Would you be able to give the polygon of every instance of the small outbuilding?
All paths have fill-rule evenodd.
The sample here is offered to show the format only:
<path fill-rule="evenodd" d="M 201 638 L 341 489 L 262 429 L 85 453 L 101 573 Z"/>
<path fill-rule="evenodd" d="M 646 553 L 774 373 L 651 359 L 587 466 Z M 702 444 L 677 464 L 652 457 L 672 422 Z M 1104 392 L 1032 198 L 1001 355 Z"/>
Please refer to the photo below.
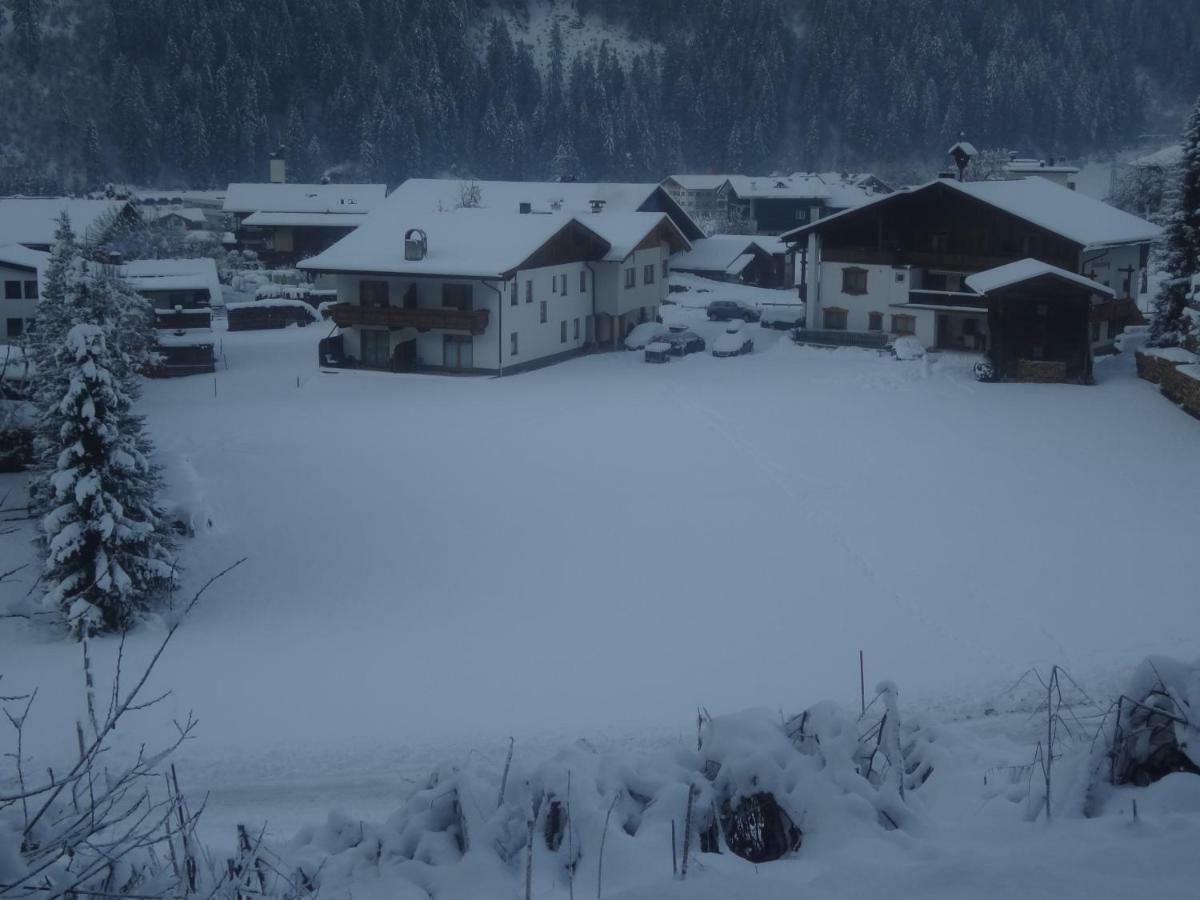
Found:
<path fill-rule="evenodd" d="M 965 285 L 986 299 L 988 330 L 991 337 L 990 355 L 995 377 L 1000 380 L 1091 383 L 1093 364 L 1091 330 L 1093 308 L 1113 300 L 1114 292 L 1106 286 L 1085 277 L 1031 258 L 1027 258 L 968 276 Z"/>

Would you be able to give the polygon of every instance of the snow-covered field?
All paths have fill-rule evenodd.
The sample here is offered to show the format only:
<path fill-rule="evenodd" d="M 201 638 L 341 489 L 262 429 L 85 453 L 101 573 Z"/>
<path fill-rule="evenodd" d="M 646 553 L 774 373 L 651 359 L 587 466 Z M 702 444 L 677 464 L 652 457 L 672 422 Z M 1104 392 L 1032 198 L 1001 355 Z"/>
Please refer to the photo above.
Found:
<path fill-rule="evenodd" d="M 633 895 L 789 897 L 798 882 L 822 887 L 821 896 L 863 896 L 896 885 L 900 896 L 967 896 L 970 879 L 995 880 L 994 895 L 1067 896 L 1136 896 L 1140 882 L 1114 880 L 1115 865 L 1150 851 L 1185 866 L 1200 816 L 1131 832 L 1115 820 L 1075 823 L 1074 842 L 1059 848 L 1014 814 L 980 816 L 982 772 L 991 765 L 1028 763 L 1039 726 L 1025 719 L 1029 695 L 1006 691 L 1029 666 L 1063 665 L 1097 697 L 1112 694 L 1130 667 L 1147 653 L 1200 656 L 1200 605 L 1190 593 L 1200 492 L 1200 426 L 1134 377 L 1128 357 L 1098 360 L 1096 387 L 976 384 L 967 357 L 948 355 L 903 363 L 865 351 L 795 348 L 783 333 L 752 326 L 755 354 L 726 360 L 702 354 L 651 367 L 636 353 L 599 354 L 501 380 L 317 370 L 318 327 L 224 335 L 218 375 L 148 383 L 143 403 L 177 500 L 212 525 L 184 544 L 186 594 L 239 557 L 247 562 L 213 587 L 178 635 L 155 679 L 175 693 L 122 740 L 131 745 L 194 709 L 201 727 L 178 761 L 193 790 L 209 789 L 208 836 L 227 842 L 233 822 L 265 819 L 280 837 L 334 809 L 381 821 L 399 804 L 415 779 L 442 761 L 501 758 L 512 734 L 520 754 L 542 755 L 583 735 L 599 747 L 643 749 L 693 740 L 697 706 L 718 714 L 755 706 L 794 713 L 823 698 L 858 705 L 858 650 L 865 651 L 868 690 L 881 677 L 898 682 L 904 706 L 952 722 L 959 749 L 957 774 L 930 782 L 941 822 L 929 835 L 761 868 L 761 880 L 735 890 L 715 875 L 706 892 Z M 41 686 L 32 751 L 67 754 L 81 694 L 77 647 L 22 622 L 0 621 L 0 666 L 6 690 Z M 0 543 L 0 571 L 32 556 L 20 533 Z M 137 664 L 162 633 L 154 624 L 132 637 L 126 654 Z M 720 330 L 695 309 L 666 308 L 711 340 Z M 0 476 L 0 492 L 21 490 L 17 476 Z M 30 590 L 34 577 L 24 570 L 13 591 Z"/>

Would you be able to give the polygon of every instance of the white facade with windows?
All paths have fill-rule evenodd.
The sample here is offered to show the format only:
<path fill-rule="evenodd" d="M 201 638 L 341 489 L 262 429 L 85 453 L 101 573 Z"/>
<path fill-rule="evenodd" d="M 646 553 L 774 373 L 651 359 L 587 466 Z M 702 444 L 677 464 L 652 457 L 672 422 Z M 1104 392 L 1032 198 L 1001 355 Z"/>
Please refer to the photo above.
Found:
<path fill-rule="evenodd" d="M 0 333 L 0 342 L 12 342 L 21 339 L 32 325 L 36 316 L 41 279 L 49 260 L 48 254 L 18 245 L 8 245 L 0 248 L 0 317 L 3 327 Z"/>

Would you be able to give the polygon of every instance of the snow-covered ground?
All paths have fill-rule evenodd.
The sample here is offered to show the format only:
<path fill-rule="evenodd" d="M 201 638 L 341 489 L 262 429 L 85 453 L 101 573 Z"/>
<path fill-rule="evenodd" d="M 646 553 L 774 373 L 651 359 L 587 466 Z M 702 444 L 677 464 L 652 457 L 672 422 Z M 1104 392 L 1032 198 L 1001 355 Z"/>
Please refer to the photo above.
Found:
<path fill-rule="evenodd" d="M 154 681 L 175 693 L 120 740 L 131 746 L 194 709 L 201 726 L 178 760 L 193 791 L 210 790 L 207 836 L 227 843 L 233 823 L 269 821 L 278 837 L 335 809 L 381 821 L 436 763 L 502 757 L 511 734 L 520 753 L 541 757 L 583 735 L 599 747 L 648 748 L 693 740 L 697 706 L 718 714 L 755 706 L 794 713 L 823 698 L 858 705 L 858 650 L 864 650 L 868 682 L 895 679 L 906 706 L 953 723 L 960 750 L 957 774 L 931 783 L 941 822 L 928 840 L 872 846 L 762 868 L 752 896 L 775 899 L 810 881 L 826 896 L 861 896 L 894 882 L 901 896 L 965 896 L 954 879 L 1014 879 L 1012 895 L 1122 895 L 1113 868 L 1158 847 L 1162 858 L 1185 864 L 1198 819 L 1122 832 L 1114 820 L 1077 823 L 1073 845 L 1056 851 L 1015 815 L 976 817 L 986 767 L 1029 762 L 1038 727 L 1023 718 L 1029 699 L 1005 691 L 1029 666 L 1063 665 L 1097 697 L 1112 694 L 1130 667 L 1147 653 L 1200 656 L 1200 607 L 1190 592 L 1200 491 L 1200 426 L 1135 377 L 1128 357 L 1097 360 L 1098 386 L 983 385 L 971 379 L 969 357 L 945 355 L 904 363 L 866 351 L 796 348 L 783 333 L 751 326 L 756 352 L 727 360 L 701 354 L 650 367 L 639 353 L 605 353 L 502 379 L 318 371 L 316 345 L 328 327 L 224 334 L 218 375 L 147 383 L 142 405 L 169 472 L 172 498 L 212 525 L 184 544 L 186 594 L 239 557 L 247 561 L 213 588 L 178 634 Z M 78 648 L 21 621 L 0 621 L 0 666 L 6 691 L 41 686 L 29 752 L 68 755 L 82 690 Z M 0 572 L 32 558 L 21 532 L 0 540 Z M 711 340 L 723 329 L 687 305 L 664 309 Z M 130 638 L 130 665 L 145 657 L 162 632 L 153 624 Z M 727 896 L 719 875 L 706 891 L 668 896 Z M 18 476 L 0 476 L 0 495 L 21 490 Z M 33 570 L 24 570 L 13 592 L 33 589 Z M 108 661 L 115 644 L 102 640 L 92 653 Z"/>

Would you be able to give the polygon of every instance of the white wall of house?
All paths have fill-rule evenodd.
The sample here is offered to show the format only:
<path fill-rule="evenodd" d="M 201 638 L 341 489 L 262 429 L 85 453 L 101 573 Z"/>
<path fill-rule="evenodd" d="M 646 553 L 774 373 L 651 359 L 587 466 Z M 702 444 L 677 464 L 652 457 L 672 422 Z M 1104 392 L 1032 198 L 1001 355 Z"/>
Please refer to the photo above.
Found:
<path fill-rule="evenodd" d="M 845 309 L 847 313 L 846 331 L 870 331 L 870 313 L 879 313 L 883 318 L 883 331 L 892 332 L 892 315 L 914 315 L 918 320 L 918 335 L 927 346 L 932 346 L 935 336 L 931 335 L 928 344 L 921 327 L 925 319 L 932 321 L 932 315 L 923 315 L 924 310 L 896 310 L 891 305 L 907 303 L 909 299 L 910 273 L 908 269 L 879 265 L 868 265 L 824 262 L 820 266 L 820 299 L 815 320 L 808 320 L 808 328 L 824 329 L 824 310 L 835 308 Z M 848 268 L 862 269 L 867 271 L 866 294 L 844 293 L 843 288 L 843 271 Z"/>
<path fill-rule="evenodd" d="M 37 297 L 27 297 L 26 282 L 38 283 L 37 273 L 0 265 L 0 342 L 7 342 L 15 338 L 18 332 L 26 331 L 36 315 Z M 15 291 L 20 294 L 20 298 L 10 298 L 9 294 Z"/>
<path fill-rule="evenodd" d="M 1136 298 L 1139 293 L 1142 276 L 1140 244 L 1129 244 L 1095 250 L 1086 250 L 1081 254 L 1079 272 L 1113 289 L 1118 298 L 1128 296 Z"/>
<path fill-rule="evenodd" d="M 665 277 L 663 265 L 670 255 L 669 245 L 663 243 L 658 246 L 636 251 L 621 262 L 609 261 L 592 264 L 597 273 L 596 313 L 613 315 L 640 314 L 641 309 L 646 309 L 651 320 L 668 294 L 669 265 Z M 626 272 L 631 268 L 634 272 L 634 287 L 626 287 Z M 651 280 L 647 280 L 646 272 L 648 265 L 654 274 Z"/>

